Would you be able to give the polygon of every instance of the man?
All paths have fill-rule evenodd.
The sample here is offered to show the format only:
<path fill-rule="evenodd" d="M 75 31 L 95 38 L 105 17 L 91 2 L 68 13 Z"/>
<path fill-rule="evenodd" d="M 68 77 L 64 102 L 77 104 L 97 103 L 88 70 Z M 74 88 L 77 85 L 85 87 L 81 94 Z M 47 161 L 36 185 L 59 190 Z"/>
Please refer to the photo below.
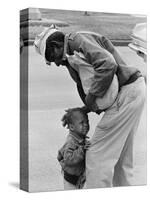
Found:
<path fill-rule="evenodd" d="M 56 27 L 50 27 L 50 28 L 42 32 L 35 40 L 34 44 L 37 52 L 44 57 L 47 64 L 53 62 L 58 66 L 65 65 L 67 68 L 73 80 L 76 82 L 79 95 L 84 103 L 86 111 L 88 112 L 92 111 L 98 114 L 105 110 L 105 113 L 97 126 L 91 142 L 91 146 L 87 152 L 86 161 L 86 188 L 107 187 L 111 187 L 114 185 L 134 185 L 132 178 L 134 165 L 133 160 L 133 141 L 139 122 L 143 108 L 145 97 L 145 85 L 144 80 L 140 72 L 135 68 L 128 67 L 122 59 L 112 43 L 105 37 L 99 34 L 90 32 L 80 32 L 65 34 L 57 29 Z M 104 110 L 98 109 L 95 102 L 97 97 L 102 98 L 106 95 L 112 83 L 114 76 L 117 76 L 119 87 L 119 92 L 111 106 Z M 83 82 L 83 77 L 86 74 L 81 74 L 79 69 L 73 66 L 70 60 L 76 54 L 80 55 L 78 56 L 87 63 L 87 66 L 90 65 L 93 71 L 93 76 L 87 79 L 88 85 L 90 80 L 91 82 L 87 95 L 85 92 L 85 86 Z"/>

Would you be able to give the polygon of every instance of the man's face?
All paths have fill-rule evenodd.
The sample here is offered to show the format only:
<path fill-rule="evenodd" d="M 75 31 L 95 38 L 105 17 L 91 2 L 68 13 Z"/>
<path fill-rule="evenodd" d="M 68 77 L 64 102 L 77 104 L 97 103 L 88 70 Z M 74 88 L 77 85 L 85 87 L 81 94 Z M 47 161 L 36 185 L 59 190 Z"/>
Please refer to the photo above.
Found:
<path fill-rule="evenodd" d="M 63 54 L 63 47 L 59 47 L 58 49 L 58 47 L 54 47 L 54 51 L 53 54 L 54 52 L 53 58 L 54 56 L 54 61 L 53 62 L 58 66 L 60 66 L 61 65 L 63 61 L 62 62 Z"/>
<path fill-rule="evenodd" d="M 76 111 L 75 113 L 74 111 L 73 118 L 72 127 L 74 132 L 75 132 L 81 136 L 86 136 L 89 130 L 89 123 L 88 116 L 79 112 L 80 111 Z"/>

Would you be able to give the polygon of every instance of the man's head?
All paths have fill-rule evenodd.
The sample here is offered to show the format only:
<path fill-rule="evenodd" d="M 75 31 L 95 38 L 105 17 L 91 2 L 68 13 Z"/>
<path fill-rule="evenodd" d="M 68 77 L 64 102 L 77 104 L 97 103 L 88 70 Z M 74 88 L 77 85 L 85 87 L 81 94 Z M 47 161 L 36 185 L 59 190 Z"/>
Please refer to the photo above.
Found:
<path fill-rule="evenodd" d="M 64 37 L 65 37 L 63 33 L 58 31 L 54 33 L 47 38 L 46 42 L 45 55 L 45 59 L 49 62 L 53 62 L 58 66 L 62 64 L 62 61 L 64 49 Z"/>
<path fill-rule="evenodd" d="M 81 137 L 85 137 L 87 134 L 89 130 L 89 124 L 88 115 L 84 112 L 83 111 L 81 108 L 72 108 L 74 109 L 69 109 L 65 112 L 67 112 L 63 117 L 62 122 L 63 120 L 63 125 L 66 126 L 67 124 L 67 128 L 71 131 L 74 132 L 80 136 Z"/>
<path fill-rule="evenodd" d="M 56 62 L 54 63 L 58 66 L 63 63 L 62 62 L 62 61 L 64 49 L 64 37 L 65 37 L 64 33 L 63 33 L 56 28 L 56 26 L 52 25 L 50 28 L 46 29 L 35 38 L 34 45 L 37 52 L 38 53 L 43 56 L 47 64 L 50 65 L 51 62 Z"/>

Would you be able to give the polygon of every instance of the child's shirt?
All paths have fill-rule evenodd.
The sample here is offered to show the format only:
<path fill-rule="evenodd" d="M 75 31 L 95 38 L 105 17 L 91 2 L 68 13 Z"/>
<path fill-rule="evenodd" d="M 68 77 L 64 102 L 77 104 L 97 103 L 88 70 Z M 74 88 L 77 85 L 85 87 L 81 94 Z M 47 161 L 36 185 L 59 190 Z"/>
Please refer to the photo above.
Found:
<path fill-rule="evenodd" d="M 65 143 L 62 147 L 58 152 L 58 154 L 57 158 L 60 163 L 61 166 L 64 173 L 65 173 L 79 177 L 80 176 L 84 173 L 85 169 L 85 151 L 84 147 L 85 143 L 85 139 L 80 138 L 75 135 L 76 134 L 70 133 L 68 135 Z"/>

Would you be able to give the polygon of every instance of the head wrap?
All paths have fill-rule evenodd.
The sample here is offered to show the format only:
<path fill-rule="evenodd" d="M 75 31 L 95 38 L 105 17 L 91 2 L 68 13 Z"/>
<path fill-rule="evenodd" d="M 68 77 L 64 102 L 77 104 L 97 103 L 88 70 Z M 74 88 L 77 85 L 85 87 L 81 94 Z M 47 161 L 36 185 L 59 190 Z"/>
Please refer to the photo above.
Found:
<path fill-rule="evenodd" d="M 54 33 L 58 31 L 59 31 L 55 25 L 52 25 L 48 28 L 44 29 L 44 31 L 40 33 L 40 34 L 36 36 L 34 43 L 35 48 L 37 53 L 38 53 L 44 57 L 45 58 L 46 42 L 47 38 Z M 48 62 L 47 60 L 46 62 Z"/>

